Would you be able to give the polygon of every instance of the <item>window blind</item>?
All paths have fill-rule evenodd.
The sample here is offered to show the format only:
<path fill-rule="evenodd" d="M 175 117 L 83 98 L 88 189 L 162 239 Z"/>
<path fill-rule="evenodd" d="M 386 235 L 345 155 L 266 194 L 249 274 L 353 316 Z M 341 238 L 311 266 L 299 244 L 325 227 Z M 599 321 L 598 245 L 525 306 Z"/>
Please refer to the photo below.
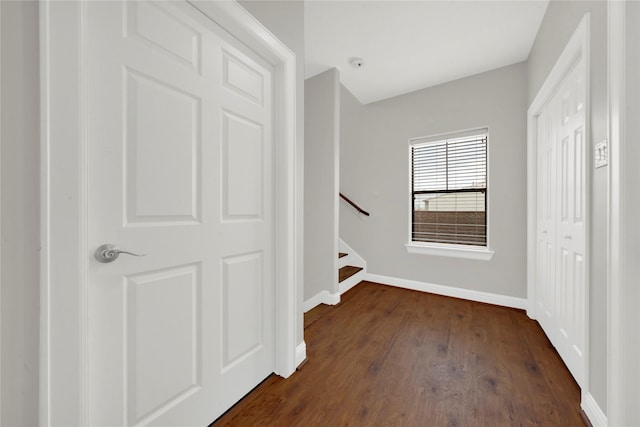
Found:
<path fill-rule="evenodd" d="M 487 181 L 486 176 L 488 136 L 486 132 L 437 140 L 430 138 L 427 143 L 420 140 L 412 140 L 411 151 L 412 175 L 412 241 L 481 246 L 486 246 L 486 203 Z"/>

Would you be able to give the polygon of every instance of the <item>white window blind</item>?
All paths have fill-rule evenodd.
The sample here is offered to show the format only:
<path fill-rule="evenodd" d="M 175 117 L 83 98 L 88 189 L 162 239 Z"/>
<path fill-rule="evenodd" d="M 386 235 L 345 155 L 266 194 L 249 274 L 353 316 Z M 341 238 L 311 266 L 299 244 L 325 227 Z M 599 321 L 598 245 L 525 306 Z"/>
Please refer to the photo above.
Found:
<path fill-rule="evenodd" d="M 486 233 L 487 153 L 488 134 L 486 129 L 438 138 L 432 137 L 412 140 L 410 145 L 412 169 L 412 241 L 480 246 L 486 247 L 487 237 Z"/>

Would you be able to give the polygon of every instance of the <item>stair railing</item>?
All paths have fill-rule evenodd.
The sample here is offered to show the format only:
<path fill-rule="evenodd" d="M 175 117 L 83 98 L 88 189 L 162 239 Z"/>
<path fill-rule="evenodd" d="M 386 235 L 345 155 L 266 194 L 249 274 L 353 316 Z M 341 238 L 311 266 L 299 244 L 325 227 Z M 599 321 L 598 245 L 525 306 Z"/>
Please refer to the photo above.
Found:
<path fill-rule="evenodd" d="M 339 196 L 349 204 L 360 213 L 366 216 L 370 216 L 370 214 L 358 205 L 343 194 L 339 192 Z"/>

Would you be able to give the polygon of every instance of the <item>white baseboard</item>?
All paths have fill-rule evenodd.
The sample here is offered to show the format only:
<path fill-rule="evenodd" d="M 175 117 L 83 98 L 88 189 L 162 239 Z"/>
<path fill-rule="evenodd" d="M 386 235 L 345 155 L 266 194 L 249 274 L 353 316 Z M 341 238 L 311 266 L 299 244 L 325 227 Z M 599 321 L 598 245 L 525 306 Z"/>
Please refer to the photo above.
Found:
<path fill-rule="evenodd" d="M 299 344 L 296 348 L 295 362 L 295 366 L 298 367 L 306 358 L 306 343 L 304 340 L 303 342 Z"/>
<path fill-rule="evenodd" d="M 438 285 L 429 283 L 391 277 L 369 273 L 365 275 L 365 280 L 392 286 L 414 290 L 452 297 L 513 308 L 522 309 L 527 309 L 527 299 L 483 292 L 448 286 Z"/>
<path fill-rule="evenodd" d="M 537 317 L 534 310 L 529 307 L 530 304 L 528 304 L 526 309 L 526 313 L 529 318 L 533 320 L 537 320 Z"/>
<path fill-rule="evenodd" d="M 607 427 L 608 424 L 606 416 L 593 397 L 589 392 L 582 391 L 582 398 L 581 407 L 584 412 L 589 420 L 593 427 Z"/>
<path fill-rule="evenodd" d="M 339 290 L 341 296 L 343 294 L 365 279 L 366 275 L 365 270 L 361 270 L 361 271 L 357 273 L 345 280 L 339 283 Z"/>
<path fill-rule="evenodd" d="M 332 294 L 328 290 L 323 290 L 303 303 L 303 311 L 306 313 L 320 304 L 335 305 L 340 302 L 340 293 Z"/>

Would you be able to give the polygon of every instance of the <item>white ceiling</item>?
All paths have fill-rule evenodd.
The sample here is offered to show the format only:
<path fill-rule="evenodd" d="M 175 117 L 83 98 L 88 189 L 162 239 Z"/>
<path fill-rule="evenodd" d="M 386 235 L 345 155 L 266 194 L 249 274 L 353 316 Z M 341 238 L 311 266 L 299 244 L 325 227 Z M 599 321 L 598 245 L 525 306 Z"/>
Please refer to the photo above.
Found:
<path fill-rule="evenodd" d="M 305 32 L 306 66 L 305 77 L 308 78 L 334 67 L 339 68 L 341 82 L 364 104 L 369 103 L 526 60 L 528 56 L 548 4 L 548 0 L 472 1 L 310 1 L 305 1 Z M 349 62 L 354 57 L 364 58 L 363 68 L 354 68 Z"/>

